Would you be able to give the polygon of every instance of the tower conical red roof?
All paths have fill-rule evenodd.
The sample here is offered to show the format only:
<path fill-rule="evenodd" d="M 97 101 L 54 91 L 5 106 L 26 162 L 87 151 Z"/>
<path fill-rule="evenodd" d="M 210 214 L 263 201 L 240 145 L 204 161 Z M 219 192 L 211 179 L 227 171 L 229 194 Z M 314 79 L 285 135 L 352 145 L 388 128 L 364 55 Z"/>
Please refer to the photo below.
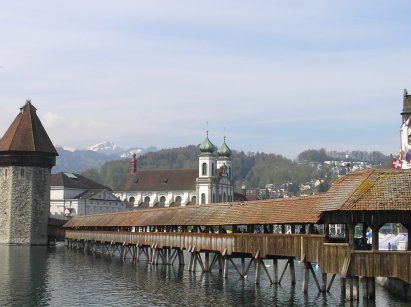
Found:
<path fill-rule="evenodd" d="M 5 160 L 10 161 L 11 160 L 15 161 L 17 156 L 22 156 L 26 157 L 26 162 L 29 162 L 27 156 L 36 156 L 43 157 L 42 160 L 46 157 L 52 157 L 54 161 L 53 163 L 50 159 L 47 164 L 55 164 L 55 158 L 58 154 L 46 131 L 36 113 L 36 109 L 29 100 L 28 100 L 24 106 L 20 108 L 20 112 L 4 135 L 0 140 L 0 164 L 4 164 Z M 14 160 L 6 157 L 14 156 Z"/>

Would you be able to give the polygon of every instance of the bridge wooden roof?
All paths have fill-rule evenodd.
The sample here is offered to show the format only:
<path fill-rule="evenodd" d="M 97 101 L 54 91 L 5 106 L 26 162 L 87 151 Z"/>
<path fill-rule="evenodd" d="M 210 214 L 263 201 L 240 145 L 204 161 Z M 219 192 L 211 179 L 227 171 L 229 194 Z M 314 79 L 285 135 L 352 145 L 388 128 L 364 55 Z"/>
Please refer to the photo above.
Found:
<path fill-rule="evenodd" d="M 65 224 L 65 227 L 77 227 L 94 226 L 98 227 L 109 226 L 172 226 L 199 225 L 206 226 L 229 225 L 236 224 L 240 225 L 249 224 L 285 224 L 316 223 L 319 219 L 321 213 L 315 210 L 323 196 L 312 196 L 307 197 L 278 199 L 239 203 L 241 202 L 236 202 L 220 204 L 198 205 L 183 207 L 152 209 L 115 213 L 84 216 L 80 216 L 73 218 Z"/>
<path fill-rule="evenodd" d="M 324 211 L 331 211 L 335 210 L 348 211 L 411 211 L 411 170 L 405 170 L 369 169 L 371 170 L 350 173 L 336 181 L 328 192 L 326 197 L 322 200 L 319 206 L 319 210 Z"/>
<path fill-rule="evenodd" d="M 265 200 L 240 203 L 236 202 L 222 204 L 196 205 L 186 207 L 153 209 L 107 214 L 75 217 L 66 223 L 64 227 L 105 226 L 137 226 L 206 225 L 281 224 L 292 224 L 315 223 L 320 222 L 323 216 L 330 212 L 375 212 L 395 214 L 400 215 L 411 212 L 411 171 L 407 170 L 400 171 L 371 169 L 371 170 L 350 173 L 336 181 L 328 192 L 317 196 Z"/>

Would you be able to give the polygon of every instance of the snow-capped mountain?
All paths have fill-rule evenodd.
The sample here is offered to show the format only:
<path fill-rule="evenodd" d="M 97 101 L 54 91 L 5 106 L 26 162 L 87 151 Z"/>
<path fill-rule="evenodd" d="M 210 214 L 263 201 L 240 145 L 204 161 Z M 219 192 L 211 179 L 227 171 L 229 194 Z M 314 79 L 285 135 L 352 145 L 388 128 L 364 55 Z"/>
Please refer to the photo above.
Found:
<path fill-rule="evenodd" d="M 112 142 L 110 142 L 106 141 L 108 142 L 103 142 L 89 147 L 88 150 L 92 151 L 109 155 L 116 155 L 121 156 L 125 149 L 121 148 Z"/>
<path fill-rule="evenodd" d="M 150 147 L 146 149 L 140 147 L 136 147 L 127 149 L 122 148 L 116 145 L 115 143 L 107 141 L 108 142 L 103 142 L 89 147 L 88 150 L 109 155 L 114 155 L 118 156 L 122 158 L 126 158 L 131 157 L 132 154 L 135 153 L 139 156 L 147 152 L 152 152 L 158 150 L 154 147 Z"/>
<path fill-rule="evenodd" d="M 90 147 L 85 150 L 81 150 L 70 147 L 70 148 L 58 146 L 56 148 L 59 154 L 56 165 L 51 172 L 55 173 L 63 171 L 78 172 L 82 172 L 92 168 L 98 168 L 106 162 L 116 160 L 123 158 L 129 158 L 134 152 L 139 156 L 148 152 L 157 151 L 156 147 L 150 147 L 146 149 L 138 147 L 131 148 L 126 150 L 118 146 L 112 142 L 103 142 Z"/>

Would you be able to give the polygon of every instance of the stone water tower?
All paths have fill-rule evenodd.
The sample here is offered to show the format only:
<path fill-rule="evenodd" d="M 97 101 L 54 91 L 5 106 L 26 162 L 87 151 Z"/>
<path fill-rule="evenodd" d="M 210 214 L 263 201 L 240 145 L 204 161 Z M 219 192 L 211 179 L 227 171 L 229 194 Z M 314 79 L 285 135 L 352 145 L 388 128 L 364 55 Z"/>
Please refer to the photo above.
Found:
<path fill-rule="evenodd" d="M 39 119 L 36 113 L 36 108 L 28 100 L 0 141 L 0 243 L 13 244 L 24 244 L 39 245 L 48 243 L 47 231 L 50 202 L 50 183 L 51 169 L 55 164 L 57 152 Z"/>

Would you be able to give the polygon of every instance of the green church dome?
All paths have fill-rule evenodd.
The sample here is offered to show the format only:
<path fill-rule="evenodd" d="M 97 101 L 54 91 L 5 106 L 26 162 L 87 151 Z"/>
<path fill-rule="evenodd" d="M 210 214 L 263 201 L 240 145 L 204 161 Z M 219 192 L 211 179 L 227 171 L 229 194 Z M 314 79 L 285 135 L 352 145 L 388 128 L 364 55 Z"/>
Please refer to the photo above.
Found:
<path fill-rule="evenodd" d="M 203 153 L 212 153 L 216 150 L 216 146 L 209 140 L 208 135 L 208 130 L 207 132 L 207 136 L 205 140 L 203 142 L 199 147 L 200 151 Z"/>
<path fill-rule="evenodd" d="M 220 148 L 218 150 L 218 155 L 224 157 L 230 157 L 232 155 L 232 151 L 231 150 L 227 145 L 225 141 L 225 137 L 224 136 L 224 141 Z"/>

